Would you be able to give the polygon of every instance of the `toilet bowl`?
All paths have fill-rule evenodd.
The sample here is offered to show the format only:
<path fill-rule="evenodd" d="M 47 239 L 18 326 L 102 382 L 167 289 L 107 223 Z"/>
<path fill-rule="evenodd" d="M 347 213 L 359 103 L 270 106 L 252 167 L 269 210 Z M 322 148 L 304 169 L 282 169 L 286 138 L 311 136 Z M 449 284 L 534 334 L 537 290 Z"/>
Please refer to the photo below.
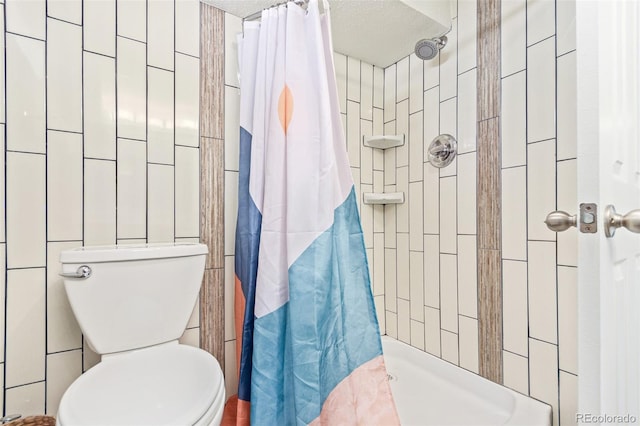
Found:
<path fill-rule="evenodd" d="M 225 400 L 224 379 L 219 363 L 211 354 L 198 348 L 180 344 L 177 339 L 184 331 L 196 301 L 204 269 L 206 246 L 198 244 L 148 245 L 84 248 L 65 251 L 61 254 L 62 272 L 69 301 L 87 342 L 102 358 L 101 362 L 76 379 L 63 395 L 58 411 L 57 424 L 63 426 L 207 426 L 220 424 Z"/>

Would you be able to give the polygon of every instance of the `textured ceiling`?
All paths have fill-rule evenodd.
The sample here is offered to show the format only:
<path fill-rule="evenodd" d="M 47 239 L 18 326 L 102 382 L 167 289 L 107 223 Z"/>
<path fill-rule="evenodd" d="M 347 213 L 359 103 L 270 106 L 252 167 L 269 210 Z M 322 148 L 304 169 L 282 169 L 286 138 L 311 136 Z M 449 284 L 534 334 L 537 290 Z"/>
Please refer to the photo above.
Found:
<path fill-rule="evenodd" d="M 386 67 L 413 52 L 415 44 L 419 39 L 437 37 L 450 29 L 450 0 L 330 0 L 334 49 L 339 52 L 381 67 Z M 203 0 L 232 14 L 243 18 L 272 5 L 279 0 Z"/>

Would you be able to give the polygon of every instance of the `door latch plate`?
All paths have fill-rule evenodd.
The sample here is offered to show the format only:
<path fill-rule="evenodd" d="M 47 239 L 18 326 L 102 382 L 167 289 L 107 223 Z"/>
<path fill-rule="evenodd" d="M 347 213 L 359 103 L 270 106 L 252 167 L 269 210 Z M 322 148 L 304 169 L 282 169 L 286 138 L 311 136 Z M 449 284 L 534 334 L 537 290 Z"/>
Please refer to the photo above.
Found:
<path fill-rule="evenodd" d="M 580 226 L 579 228 L 581 233 L 597 233 L 597 224 L 598 220 L 597 215 L 597 205 L 594 203 L 581 203 L 580 206 L 579 222 Z"/>

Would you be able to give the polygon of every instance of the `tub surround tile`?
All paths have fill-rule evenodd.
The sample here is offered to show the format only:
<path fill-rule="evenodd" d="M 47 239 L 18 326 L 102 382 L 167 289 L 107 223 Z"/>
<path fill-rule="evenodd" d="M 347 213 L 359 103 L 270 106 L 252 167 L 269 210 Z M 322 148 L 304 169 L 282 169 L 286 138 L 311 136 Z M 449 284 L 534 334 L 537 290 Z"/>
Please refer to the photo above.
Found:
<path fill-rule="evenodd" d="M 440 311 L 437 309 L 425 306 L 424 310 L 425 320 L 425 351 L 435 356 L 440 357 L 441 355 L 441 346 L 440 323 Z"/>
<path fill-rule="evenodd" d="M 36 39 L 45 40 L 46 32 L 46 4 L 45 0 L 18 1 L 13 0 L 6 3 L 6 13 L 7 31 Z"/>
<path fill-rule="evenodd" d="M 398 339 L 397 322 L 397 314 L 393 312 L 387 310 L 386 313 L 386 332 L 388 336 Z"/>
<path fill-rule="evenodd" d="M 436 309 L 440 309 L 440 263 L 439 240 L 439 235 L 424 235 L 424 301 L 425 305 Z"/>
<path fill-rule="evenodd" d="M 385 278 L 384 282 L 385 286 L 385 304 L 386 310 L 394 313 L 397 312 L 396 299 L 397 296 L 396 279 L 397 262 L 396 257 L 396 249 L 391 249 L 387 248 L 385 251 L 385 266 L 384 270 L 385 274 Z"/>
<path fill-rule="evenodd" d="M 372 274 L 374 286 L 373 292 L 374 296 L 384 296 L 385 292 L 384 290 L 385 276 L 385 264 L 384 233 L 374 233 L 374 239 L 373 260 L 370 259 L 370 265 L 372 262 L 373 274 Z"/>
<path fill-rule="evenodd" d="M 117 86 L 117 137 L 141 140 L 146 140 L 146 117 L 147 113 L 146 90 L 146 64 L 145 60 L 146 44 L 118 36 L 117 45 L 117 72 L 116 76 Z"/>
<path fill-rule="evenodd" d="M 360 65 L 361 61 L 355 58 L 351 57 L 347 57 L 347 99 L 359 103 L 361 99 L 361 72 Z M 357 117 L 360 114 L 356 114 Z"/>
<path fill-rule="evenodd" d="M 458 101 L 457 124 L 457 131 L 458 153 L 468 153 L 476 150 L 476 145 L 477 113 L 476 109 L 477 105 L 477 74 L 476 69 L 472 69 L 459 76 L 458 81 L 459 90 Z"/>
<path fill-rule="evenodd" d="M 457 138 L 457 98 L 453 98 L 440 103 L 440 134 L 449 134 L 456 138 Z M 457 157 L 455 157 L 453 161 L 447 166 L 440 169 L 440 177 L 451 176 L 456 175 L 457 170 Z"/>
<path fill-rule="evenodd" d="M 46 390 L 46 413 L 55 416 L 57 413 L 61 398 L 66 390 L 73 382 L 77 378 L 82 374 L 82 351 L 80 349 L 71 351 L 47 355 L 46 361 L 47 367 Z"/>
<path fill-rule="evenodd" d="M 576 53 L 572 52 L 557 58 L 557 138 L 558 160 L 563 160 L 577 157 L 577 131 L 576 116 L 577 112 L 575 106 L 577 96 L 576 77 Z M 574 4 L 574 2 L 559 2 L 558 7 L 560 12 L 560 4 Z"/>
<path fill-rule="evenodd" d="M 564 426 L 567 425 L 576 425 L 576 414 L 578 411 L 578 376 L 562 371 L 559 372 L 559 402 L 560 406 L 559 408 L 560 424 Z"/>
<path fill-rule="evenodd" d="M 459 346 L 458 335 L 445 330 L 441 330 L 442 359 L 451 363 L 455 365 L 459 365 Z"/>
<path fill-rule="evenodd" d="M 458 333 L 458 293 L 457 270 L 457 258 L 455 255 L 441 254 L 440 259 L 440 275 L 441 279 L 440 298 L 441 320 L 441 328 L 454 333 Z"/>
<path fill-rule="evenodd" d="M 147 151 L 147 146 L 146 142 L 123 139 L 118 139 L 118 147 L 117 176 L 118 183 L 117 194 L 117 238 L 147 238 L 147 165 L 146 161 Z"/>
<path fill-rule="evenodd" d="M 405 135 L 405 141 L 404 145 L 395 148 L 396 154 L 396 167 L 409 166 L 409 146 L 410 142 L 409 125 L 409 100 L 405 99 L 397 104 L 396 109 L 396 129 L 395 134 L 401 134 Z"/>
<path fill-rule="evenodd" d="M 440 114 L 439 91 L 439 87 L 437 86 L 424 92 L 424 126 L 423 130 L 424 134 L 423 138 L 424 150 L 424 161 L 427 162 L 429 160 L 428 155 L 428 148 L 430 144 L 440 133 Z"/>
<path fill-rule="evenodd" d="M 45 396 L 46 388 L 44 380 L 39 382 L 13 388 L 5 390 L 5 408 L 8 413 L 21 413 L 23 417 L 34 415 L 42 415 L 45 410 Z"/>
<path fill-rule="evenodd" d="M 396 149 L 388 149 L 384 151 L 384 181 L 385 185 L 390 185 L 396 183 L 396 175 L 395 171 L 396 167 Z M 396 124 L 395 120 L 384 124 L 384 134 L 396 135 Z"/>
<path fill-rule="evenodd" d="M 527 315 L 528 310 L 527 279 L 527 262 L 503 260 L 503 340 L 504 349 L 527 358 L 528 352 L 529 319 Z"/>
<path fill-rule="evenodd" d="M 528 145 L 527 188 L 527 199 L 528 238 L 531 240 L 541 240 L 556 241 L 556 233 L 548 229 L 544 222 L 546 217 L 549 212 L 556 210 L 556 173 L 555 148 L 555 140 L 551 140 Z"/>
<path fill-rule="evenodd" d="M 555 34 L 556 12 L 556 2 L 547 0 L 526 0 L 527 14 L 527 45 L 530 46 Z"/>
<path fill-rule="evenodd" d="M 361 85 L 360 90 L 360 99 L 361 107 L 360 114 L 361 118 L 369 121 L 373 119 L 373 102 L 374 80 L 374 66 L 365 62 L 360 62 L 360 73 L 361 71 L 360 82 Z"/>
<path fill-rule="evenodd" d="M 502 167 L 509 167 L 525 165 L 527 161 L 526 116 L 526 71 L 522 71 L 502 79 L 501 95 L 502 109 L 501 119 L 502 155 Z"/>
<path fill-rule="evenodd" d="M 373 151 L 380 151 L 380 150 L 365 146 L 361 141 L 360 144 L 360 161 L 361 179 L 361 183 L 365 184 L 373 184 Z M 361 118 L 360 123 L 360 141 L 364 140 L 364 137 L 371 136 L 373 135 L 373 122 Z"/>
<path fill-rule="evenodd" d="M 460 366 L 477 374 L 479 372 L 478 331 L 478 320 L 459 315 L 459 352 Z"/>
<path fill-rule="evenodd" d="M 476 152 L 458 155 L 458 163 L 457 186 L 456 192 L 457 196 L 457 232 L 460 234 L 476 234 L 476 203 L 476 182 L 477 178 L 476 167 Z"/>
<path fill-rule="evenodd" d="M 375 309 L 378 322 L 381 335 L 386 335 L 386 330 L 385 299 L 385 295 L 375 296 L 374 299 Z"/>
<path fill-rule="evenodd" d="M 349 163 L 351 167 L 360 167 L 360 149 L 361 143 L 360 132 L 359 103 L 352 101 L 348 101 L 347 106 L 347 148 L 349 159 Z"/>
<path fill-rule="evenodd" d="M 83 2 L 83 41 L 85 50 L 112 57 L 116 56 L 116 0 L 97 1 Z"/>
<path fill-rule="evenodd" d="M 224 242 L 223 246 L 225 255 L 231 255 L 235 254 L 235 231 L 237 219 L 237 197 L 231 197 L 230 194 L 237 194 L 238 188 L 238 172 L 225 171 L 224 174 L 224 192 L 225 196 L 224 213 Z M 214 262 L 213 258 L 211 261 Z"/>
<path fill-rule="evenodd" d="M 521 260 L 526 261 L 527 257 L 527 193 L 526 189 L 527 181 L 527 170 L 526 166 L 507 169 L 502 169 L 502 230 L 501 234 L 502 238 L 502 251 L 504 259 Z"/>
<path fill-rule="evenodd" d="M 569 373 L 578 374 L 578 314 L 577 299 L 578 301 L 577 278 L 578 270 L 574 267 L 570 267 L 558 266 L 558 332 L 559 354 L 559 368 Z"/>
<path fill-rule="evenodd" d="M 394 64 L 384 69 L 384 122 L 386 123 L 396 119 L 396 64 Z"/>
<path fill-rule="evenodd" d="M 423 314 L 424 302 L 423 256 L 422 252 L 413 251 L 409 253 L 410 261 L 410 315 L 412 320 L 423 322 L 424 320 Z M 424 330 L 420 333 L 424 338 Z"/>
<path fill-rule="evenodd" d="M 424 206 L 423 210 L 424 220 L 424 234 L 439 234 L 440 226 L 440 186 L 439 169 L 436 168 L 429 163 L 424 163 L 424 177 L 423 188 L 424 192 L 423 197 Z M 444 194 L 442 195 L 445 197 L 448 195 Z"/>
<path fill-rule="evenodd" d="M 116 160 L 116 70 L 115 59 L 85 51 L 83 61 L 84 70 L 83 75 L 84 134 L 84 154 L 86 158 L 107 159 Z"/>
<path fill-rule="evenodd" d="M 511 0 L 500 2 L 501 8 L 501 69 L 503 77 L 525 69 L 526 65 L 526 31 L 527 27 L 526 10 L 526 0 Z"/>
<path fill-rule="evenodd" d="M 555 38 L 553 37 L 527 48 L 527 139 L 529 143 L 555 138 L 556 122 L 556 71 Z"/>
<path fill-rule="evenodd" d="M 175 169 L 172 165 L 148 164 L 147 169 L 148 190 L 147 191 L 147 239 L 149 243 L 160 242 L 168 242 L 174 240 L 175 219 L 174 213 L 175 199 L 174 177 Z"/>
<path fill-rule="evenodd" d="M 456 96 L 457 94 L 458 57 L 458 40 L 457 36 L 458 30 L 458 18 L 453 18 L 451 22 L 451 29 L 449 33 L 447 33 L 448 40 L 446 49 L 442 49 L 438 55 L 438 59 L 440 64 L 440 102 Z"/>
<path fill-rule="evenodd" d="M 397 95 L 396 95 L 398 104 L 399 103 L 404 100 L 409 98 L 410 77 L 410 55 L 397 62 L 396 85 Z"/>
<path fill-rule="evenodd" d="M 344 114 L 347 112 L 347 58 L 346 56 L 336 52 L 334 52 L 334 64 L 336 75 L 336 79 L 338 90 L 338 95 L 340 107 L 340 112 Z"/>
<path fill-rule="evenodd" d="M 146 42 L 147 30 L 147 2 L 144 0 L 117 0 L 117 35 L 122 36 L 143 42 Z M 156 4 L 152 1 L 149 5 L 149 14 L 151 18 L 157 19 L 158 17 L 151 13 Z M 48 2 L 51 3 L 64 3 L 60 1 Z M 171 22 L 169 21 L 160 21 L 163 22 Z M 148 29 L 151 31 L 151 27 Z"/>
<path fill-rule="evenodd" d="M 410 344 L 411 342 L 410 312 L 410 305 L 409 301 L 399 298 L 397 300 L 398 307 L 397 318 L 398 335 L 397 338 L 401 341 Z"/>
<path fill-rule="evenodd" d="M 477 306 L 478 302 L 477 291 L 477 248 L 475 235 L 458 235 L 458 259 L 457 263 L 458 291 L 458 306 L 459 314 L 473 318 L 477 318 Z"/>
<path fill-rule="evenodd" d="M 84 164 L 84 245 L 107 245 L 114 244 L 116 240 L 116 164 L 112 161 L 85 159 Z"/>
<path fill-rule="evenodd" d="M 424 219 L 423 212 L 423 193 L 422 182 L 414 182 L 409 184 L 408 200 L 409 204 L 409 226 L 410 246 L 410 250 L 422 252 L 423 250 L 423 223 Z"/>
<path fill-rule="evenodd" d="M 555 308 L 557 306 L 556 259 L 551 253 L 555 253 L 556 247 L 556 242 L 529 241 L 528 292 L 529 332 L 530 337 L 552 343 L 557 344 L 557 312 Z"/>
<path fill-rule="evenodd" d="M 579 204 L 577 194 L 577 160 L 558 161 L 556 166 L 557 176 L 557 209 L 569 212 L 573 211 L 577 212 Z M 572 228 L 556 234 L 558 246 L 557 261 L 559 265 L 578 266 L 578 233 L 577 228 Z"/>
<path fill-rule="evenodd" d="M 199 59 L 194 57 L 176 53 L 175 58 L 175 141 L 176 145 L 198 147 L 198 134 L 200 126 L 199 121 L 199 77 L 200 73 L 199 64 Z"/>
<path fill-rule="evenodd" d="M 175 152 L 175 202 L 176 206 L 175 215 L 176 226 L 175 237 L 193 237 L 199 235 L 199 218 L 200 214 L 199 209 L 200 206 L 199 193 L 200 172 L 199 167 L 199 150 L 194 148 L 177 146 Z"/>
<path fill-rule="evenodd" d="M 503 368 L 504 374 L 504 386 L 512 389 L 525 395 L 529 395 L 529 364 L 527 358 L 512 353 L 508 351 L 503 351 L 503 356 L 504 364 Z"/>
<path fill-rule="evenodd" d="M 172 72 L 147 66 L 148 106 L 147 133 L 148 149 L 147 162 L 152 163 L 168 164 L 170 165 L 174 164 L 174 75 Z"/>
<path fill-rule="evenodd" d="M 82 25 L 82 0 L 67 0 L 65 1 L 50 1 L 47 5 L 47 16 L 73 23 L 78 25 Z"/>
<path fill-rule="evenodd" d="M 408 197 L 409 195 L 409 167 L 398 167 L 396 170 L 396 191 L 405 193 L 405 203 L 397 204 L 396 207 L 396 217 L 397 223 L 396 228 L 396 232 L 403 233 L 409 233 L 409 220 L 410 216 L 409 213 L 410 207 L 409 205 L 410 201 Z"/>
<path fill-rule="evenodd" d="M 224 98 L 225 104 L 224 109 L 225 113 L 224 130 L 225 153 L 224 166 L 225 170 L 239 171 L 240 123 L 239 119 L 240 111 L 240 90 L 230 86 L 226 86 Z"/>
<path fill-rule="evenodd" d="M 409 178 L 411 182 L 418 182 L 423 180 L 423 154 L 424 150 L 423 133 L 423 115 L 422 110 L 411 115 L 409 119 L 409 137 L 408 141 L 409 147 L 409 167 L 410 173 Z M 422 101 L 422 96 L 420 98 Z"/>
<path fill-rule="evenodd" d="M 440 236 L 440 252 L 454 254 L 457 252 L 457 231 L 456 220 L 457 216 L 456 193 L 456 177 L 440 178 L 440 189 L 439 193 L 440 199 L 440 210 L 439 214 L 440 222 L 439 232 Z"/>
<path fill-rule="evenodd" d="M 424 61 L 423 68 L 424 66 L 424 83 L 423 81 L 425 91 L 432 88 L 439 86 L 440 82 L 440 76 L 439 59 Z M 426 103 L 425 108 L 426 110 Z"/>
<path fill-rule="evenodd" d="M 529 343 L 530 353 L 529 360 L 530 396 L 551 405 L 552 409 L 553 425 L 558 426 L 559 422 L 558 414 L 559 380 L 558 375 L 557 346 L 552 344 L 534 339 L 530 339 Z"/>
<path fill-rule="evenodd" d="M 201 22 L 200 15 L 200 8 L 198 0 L 183 0 L 175 2 L 175 26 L 176 30 L 175 37 L 175 51 L 199 57 L 200 29 Z"/>
<path fill-rule="evenodd" d="M 423 351 L 424 351 L 424 344 L 425 334 L 424 325 L 422 322 L 411 320 L 411 339 L 410 344 L 414 347 Z"/>
<path fill-rule="evenodd" d="M 384 109 L 384 69 L 380 67 L 374 66 L 373 69 L 373 108 Z"/>
<path fill-rule="evenodd" d="M 556 3 L 556 24 L 557 46 L 557 52 L 558 56 L 565 54 L 575 49 L 576 47 L 576 3 L 573 1 L 561 1 Z"/>
<path fill-rule="evenodd" d="M 473 0 L 458 0 L 458 53 L 458 73 L 460 74 L 469 70 L 475 67 L 477 62 L 477 1 Z"/>
<path fill-rule="evenodd" d="M 411 114 L 423 110 L 424 75 L 424 69 L 423 69 L 425 61 L 419 58 L 414 54 L 409 55 L 409 64 L 410 68 L 409 73 L 409 89 L 410 111 Z"/>
<path fill-rule="evenodd" d="M 174 9 L 178 9 L 181 3 L 186 3 L 186 1 L 180 1 L 174 2 L 161 1 L 159 2 L 148 2 L 148 12 L 147 16 L 148 34 L 148 39 L 146 55 L 147 57 L 147 64 L 156 67 L 162 68 L 166 70 L 174 70 L 174 27 L 165 23 L 174 21 Z M 182 35 L 176 32 L 175 39 L 178 39 Z M 196 46 L 196 56 L 198 53 L 197 44 Z M 178 27 L 178 21 L 176 18 L 176 27 Z M 118 21 L 118 29 L 121 25 Z M 196 23 L 195 27 L 196 31 L 198 27 Z M 182 30 L 188 30 L 185 28 L 179 28 Z"/>

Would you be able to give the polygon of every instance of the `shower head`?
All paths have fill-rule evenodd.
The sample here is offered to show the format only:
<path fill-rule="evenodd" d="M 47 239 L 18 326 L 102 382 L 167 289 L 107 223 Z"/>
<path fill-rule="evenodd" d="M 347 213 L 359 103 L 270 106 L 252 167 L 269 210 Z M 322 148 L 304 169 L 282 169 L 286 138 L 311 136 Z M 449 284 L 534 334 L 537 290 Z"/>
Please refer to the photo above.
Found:
<path fill-rule="evenodd" d="M 417 57 L 423 60 L 429 60 L 435 58 L 440 50 L 446 45 L 447 41 L 447 36 L 442 36 L 437 38 L 431 39 L 424 39 L 420 40 L 416 43 L 415 50 Z"/>

